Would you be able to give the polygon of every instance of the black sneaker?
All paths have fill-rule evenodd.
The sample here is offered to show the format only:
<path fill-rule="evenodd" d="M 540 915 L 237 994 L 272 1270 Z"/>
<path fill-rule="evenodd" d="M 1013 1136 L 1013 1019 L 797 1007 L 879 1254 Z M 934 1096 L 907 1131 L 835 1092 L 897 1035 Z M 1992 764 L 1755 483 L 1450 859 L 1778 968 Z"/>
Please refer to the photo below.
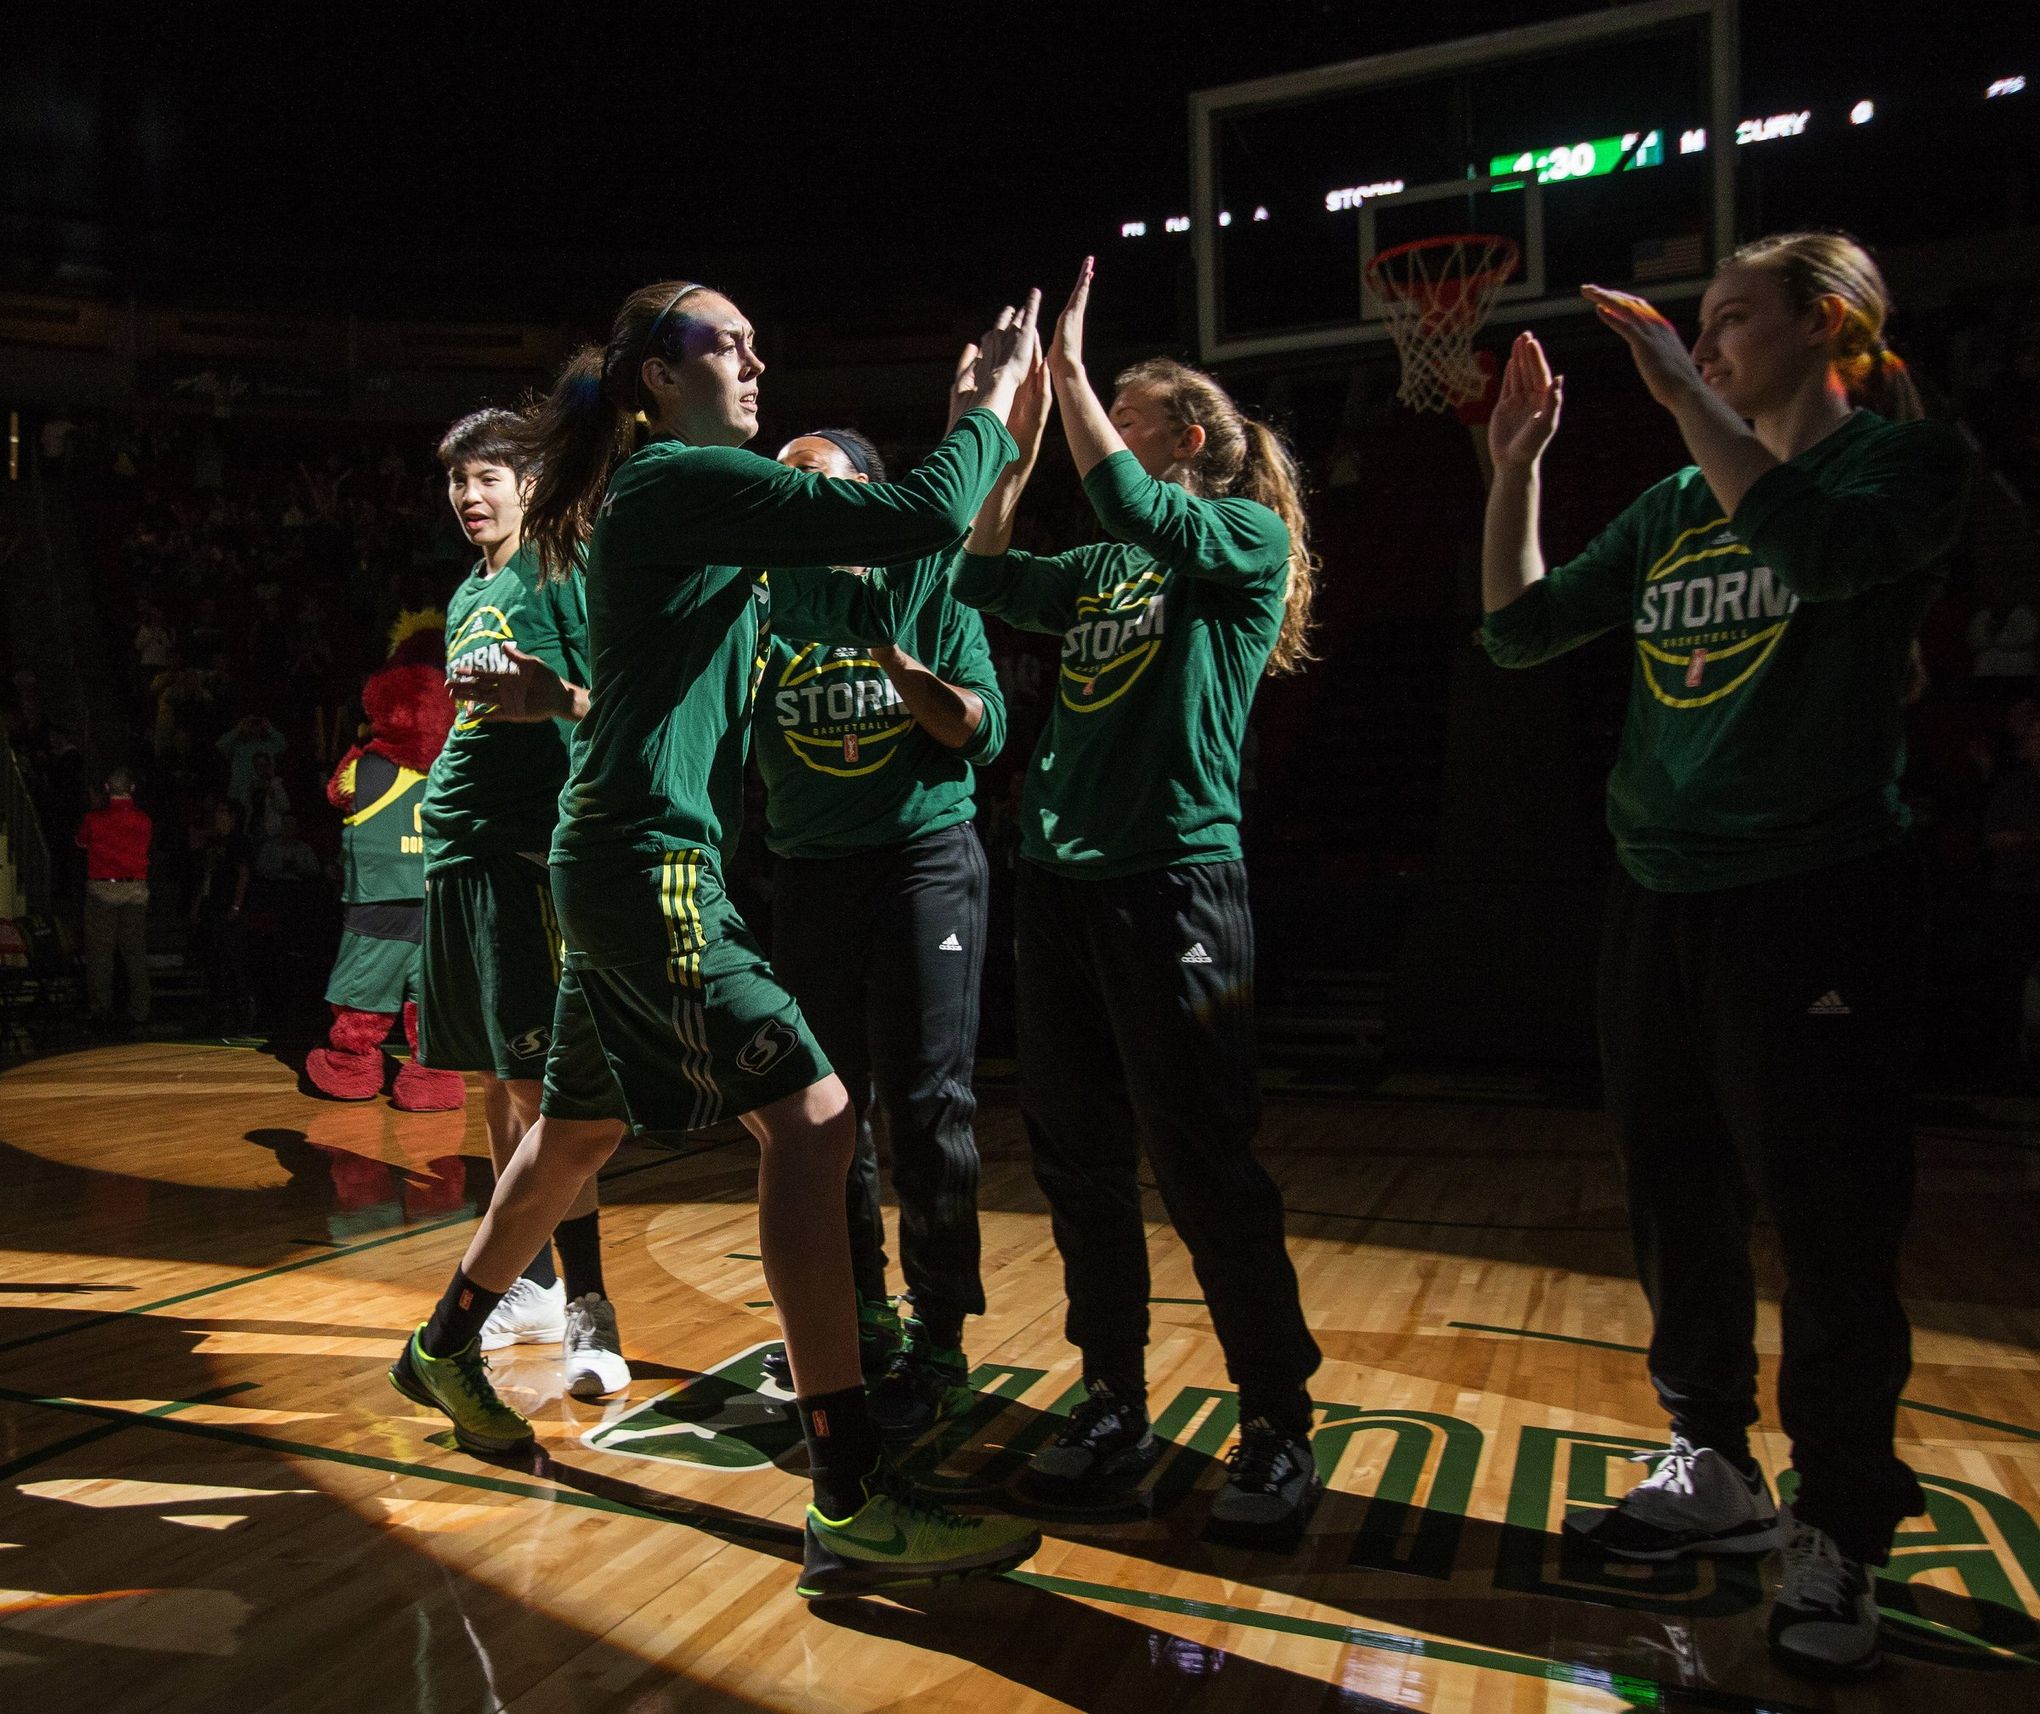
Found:
<path fill-rule="evenodd" d="M 1122 1494 L 1136 1486 L 1161 1457 L 1161 1446 L 1150 1431 L 1145 1405 L 1120 1397 L 1105 1381 L 1093 1379 L 1086 1382 L 1088 1396 L 1077 1407 L 1053 1441 L 1033 1456 L 1021 1476 L 1021 1489 L 1036 1498 L 1056 1504 L 1082 1504 Z"/>
<path fill-rule="evenodd" d="M 1869 1568 L 1845 1556 L 1831 1536 L 1792 1517 L 1788 1508 L 1783 1517 L 1785 1576 L 1768 1617 L 1768 1641 L 1773 1658 L 1787 1670 L 1822 1678 L 1853 1678 L 1871 1672 L 1879 1665 L 1878 1616 Z"/>
<path fill-rule="evenodd" d="M 859 1299 L 858 1328 L 860 1367 L 866 1386 L 872 1386 L 884 1373 L 902 1341 L 902 1323 L 890 1300 Z M 768 1352 L 761 1362 L 765 1378 L 784 1391 L 791 1392 L 793 1385 L 790 1363 L 782 1345 Z"/>
<path fill-rule="evenodd" d="M 880 1379 L 869 1392 L 871 1418 L 882 1435 L 890 1439 L 918 1438 L 938 1423 L 967 1409 L 975 1397 L 968 1386 L 968 1365 L 961 1347 L 938 1347 L 930 1342 L 921 1323 L 910 1318 L 906 1324 L 906 1341 L 893 1355 Z"/>
<path fill-rule="evenodd" d="M 1229 1476 L 1214 1499 L 1206 1532 L 1207 1539 L 1229 1545 L 1290 1550 L 1300 1542 L 1306 1523 L 1322 1492 L 1322 1483 L 1307 1435 L 1257 1417 L 1242 1425 L 1239 1440 L 1227 1456 Z"/>

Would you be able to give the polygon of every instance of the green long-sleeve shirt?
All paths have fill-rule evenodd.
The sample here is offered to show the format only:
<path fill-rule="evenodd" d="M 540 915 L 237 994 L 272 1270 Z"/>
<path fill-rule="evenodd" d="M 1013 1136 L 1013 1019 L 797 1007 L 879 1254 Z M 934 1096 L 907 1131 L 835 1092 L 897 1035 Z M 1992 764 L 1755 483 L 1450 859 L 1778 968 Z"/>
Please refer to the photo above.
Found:
<path fill-rule="evenodd" d="M 1021 856 L 1050 869 L 1102 878 L 1239 857 L 1239 764 L 1252 699 L 1281 629 L 1287 589 L 1290 536 L 1275 512 L 1241 496 L 1208 501 L 1147 473 L 1123 450 L 1097 464 L 1083 481 L 1086 495 L 1111 540 L 1046 558 L 1013 551 L 998 557 L 966 555 L 952 585 L 957 599 L 1023 628 L 1063 636 L 1057 698 L 1030 764 L 1023 795 Z"/>
<path fill-rule="evenodd" d="M 1501 666 L 1533 666 L 1619 625 L 1630 625 L 1636 651 L 1626 722 L 1608 793 L 1608 820 L 1622 865 L 1644 887 L 1667 892 L 1703 891 L 1761 882 L 1866 855 L 1900 839 L 1909 821 L 1897 789 L 1904 758 L 1903 695 L 1918 624 L 1940 589 L 1959 524 L 1971 461 L 1966 443 L 1945 424 L 1893 423 L 1860 409 L 1813 447 L 1757 479 L 1730 518 L 1694 466 L 1648 489 L 1581 553 L 1486 619 L 1484 642 Z"/>
<path fill-rule="evenodd" d="M 463 860 L 520 852 L 544 854 L 552 845 L 560 792 L 568 773 L 570 722 L 525 723 L 485 722 L 480 706 L 465 700 L 458 705 L 446 743 L 431 767 L 421 813 L 428 873 Z M 545 581 L 534 553 L 524 548 L 493 574 L 480 562 L 449 599 L 446 629 L 448 666 L 500 664 L 505 643 L 536 656 L 571 683 L 587 683 L 586 604 L 580 576 L 555 584 Z"/>
<path fill-rule="evenodd" d="M 974 409 L 920 466 L 897 482 L 861 485 L 796 471 L 746 451 L 657 440 L 624 461 L 612 480 L 589 545 L 586 575 L 592 667 L 589 714 L 578 729 L 552 861 L 623 863 L 672 850 L 699 849 L 718 862 L 739 831 L 750 716 L 772 630 L 831 645 L 891 640 L 902 634 L 941 574 L 939 552 L 959 540 L 1015 448 L 996 416 Z M 824 569 L 833 565 L 872 565 L 867 575 Z"/>
<path fill-rule="evenodd" d="M 776 624 L 753 717 L 754 754 L 767 791 L 767 844 L 777 855 L 800 858 L 832 857 L 894 844 L 967 822 L 974 813 L 973 772 L 996 758 L 1005 740 L 1005 708 L 979 616 L 939 589 L 955 556 L 953 549 L 936 556 L 937 593 L 924 604 L 899 642 L 938 678 L 977 694 L 983 709 L 981 722 L 961 748 L 947 749 L 914 720 L 887 675 L 861 647 L 788 638 Z"/>

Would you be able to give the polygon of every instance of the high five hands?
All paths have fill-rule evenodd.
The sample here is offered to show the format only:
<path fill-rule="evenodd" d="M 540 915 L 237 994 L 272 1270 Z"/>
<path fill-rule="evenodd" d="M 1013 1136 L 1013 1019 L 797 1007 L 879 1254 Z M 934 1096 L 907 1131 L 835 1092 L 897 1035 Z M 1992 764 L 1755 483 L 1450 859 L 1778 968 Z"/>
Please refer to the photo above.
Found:
<path fill-rule="evenodd" d="M 1532 470 L 1558 429 L 1563 403 L 1563 376 L 1553 376 L 1541 343 L 1527 330 L 1517 336 L 1504 369 L 1499 395 L 1488 423 L 1488 448 L 1495 469 L 1522 472 Z"/>
<path fill-rule="evenodd" d="M 1048 356 L 1049 369 L 1056 377 L 1072 377 L 1083 373 L 1083 348 L 1086 310 L 1094 273 L 1094 257 L 1086 256 L 1083 261 L 1074 287 L 1058 320 Z"/>
<path fill-rule="evenodd" d="M 1705 385 L 1677 330 L 1663 314 L 1642 297 L 1587 284 L 1580 289 L 1601 320 L 1625 340 L 1648 391 L 1661 406 L 1674 410 L 1707 393 Z"/>
<path fill-rule="evenodd" d="M 976 342 L 966 345 L 953 372 L 949 401 L 948 425 L 951 429 L 970 408 L 988 408 L 1005 421 L 1012 413 L 1015 397 L 1040 358 L 1038 324 L 1041 294 L 1038 288 L 1031 290 L 1022 306 L 1004 306 L 994 324 Z"/>

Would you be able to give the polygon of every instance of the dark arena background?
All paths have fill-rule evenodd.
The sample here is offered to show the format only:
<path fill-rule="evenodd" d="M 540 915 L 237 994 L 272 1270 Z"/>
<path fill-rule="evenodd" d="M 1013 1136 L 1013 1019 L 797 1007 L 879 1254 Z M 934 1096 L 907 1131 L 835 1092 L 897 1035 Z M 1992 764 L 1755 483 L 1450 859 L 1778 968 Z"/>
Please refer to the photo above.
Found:
<path fill-rule="evenodd" d="M 17 11 L 0 37 L 0 1708 L 211 1711 L 1148 1710 L 2040 1710 L 2040 10 L 2024 3 L 1838 8 L 1768 0 L 1439 0 L 1426 4 L 818 8 L 484 7 Z M 1017 1070 L 1015 915 L 1026 772 L 1061 690 L 1058 638 L 985 622 L 1009 731 L 975 781 L 975 834 L 990 864 L 974 1090 L 986 1312 L 967 1323 L 969 1398 L 889 1457 L 950 1505 L 1025 1510 L 1044 1542 L 1006 1575 L 811 1604 L 795 1593 L 807 1482 L 759 1240 L 757 1146 L 742 1125 L 634 1129 L 602 1172 L 601 1248 L 632 1380 L 605 1398 L 575 1396 L 542 1345 L 498 1351 L 489 1372 L 537 1441 L 477 1457 L 384 1377 L 473 1237 L 494 1183 L 482 1085 L 410 1102 L 426 1069 L 394 1010 L 349 1101 L 306 1071 L 331 1046 L 349 806 L 328 794 L 395 637 L 436 625 L 475 561 L 434 449 L 455 418 L 528 402 L 646 281 L 703 279 L 744 307 L 764 363 L 756 452 L 829 422 L 862 430 L 899 475 L 939 442 L 956 351 L 1031 286 L 1051 324 L 1085 255 L 1097 257 L 1086 360 L 1094 387 L 1156 353 L 1201 365 L 1293 445 L 1320 567 L 1314 662 L 1258 688 L 1239 772 L 1266 1164 L 1322 1364 L 1309 1383 L 1322 1499 L 1285 1551 L 1215 1542 L 1205 1528 L 1243 1417 L 1199 1274 L 1144 1167 L 1156 1469 L 1109 1507 L 1028 1502 L 1024 1470 L 1085 1395 Z M 1853 233 L 1890 284 L 1889 343 L 1974 460 L 1966 511 L 1919 638 L 1899 787 L 1926 882 L 1911 1124 L 1917 1179 L 1899 1286 L 1913 1338 L 1894 1434 L 1926 1497 L 1873 1572 L 1883 1663 L 1855 1682 L 1795 1676 L 1765 1649 L 1777 1557 L 1618 1561 L 1565 1533 L 1567 1511 L 1619 1499 L 1666 1436 L 1594 1022 L 1602 904 L 1617 870 L 1604 799 L 1641 657 L 1623 625 L 1534 672 L 1503 672 L 1478 644 L 1494 366 L 1529 326 L 1565 378 L 1565 419 L 1543 470 L 1543 548 L 1556 566 L 1691 454 L 1576 288 L 1592 281 L 1653 299 L 1691 345 L 1707 278 L 1738 242 L 1812 227 Z M 1399 403 L 1402 359 L 1364 267 L 1393 245 L 1471 230 L 1507 237 L 1520 260 L 1475 339 L 1487 390 L 1440 412 Z M 1756 1211 L 1757 1463 L 1792 1488 L 1776 1393 L 1788 1238 Z M 1014 541 L 1043 554 L 1104 538 L 1055 417 Z M 767 945 L 777 889 L 755 769 L 728 891 Z M 124 868 L 96 869 L 111 787 L 150 818 Z M 107 877 L 147 899 L 103 945 Z M 239 861 L 246 893 L 223 924 L 219 865 Z"/>

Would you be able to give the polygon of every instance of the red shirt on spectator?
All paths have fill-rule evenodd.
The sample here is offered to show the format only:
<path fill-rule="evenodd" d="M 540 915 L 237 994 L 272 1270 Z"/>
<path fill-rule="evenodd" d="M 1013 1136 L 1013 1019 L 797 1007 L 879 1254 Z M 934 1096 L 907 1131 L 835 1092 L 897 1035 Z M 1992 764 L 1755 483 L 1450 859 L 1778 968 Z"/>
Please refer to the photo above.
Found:
<path fill-rule="evenodd" d="M 147 880 L 152 823 L 150 817 L 136 807 L 131 797 L 114 796 L 105 807 L 85 814 L 75 842 L 86 850 L 89 880 Z"/>

